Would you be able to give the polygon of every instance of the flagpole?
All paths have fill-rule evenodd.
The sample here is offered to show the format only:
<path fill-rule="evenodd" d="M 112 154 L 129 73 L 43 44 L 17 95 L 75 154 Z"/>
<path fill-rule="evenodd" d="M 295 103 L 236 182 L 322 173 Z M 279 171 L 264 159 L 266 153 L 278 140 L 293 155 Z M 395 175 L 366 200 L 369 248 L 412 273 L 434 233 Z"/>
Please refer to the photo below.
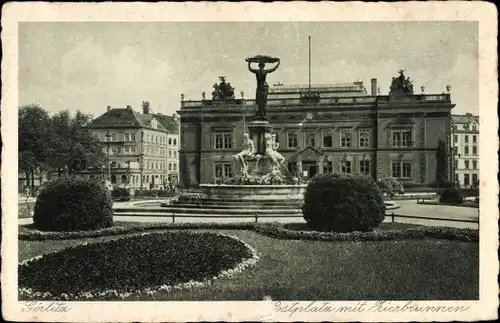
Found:
<path fill-rule="evenodd" d="M 311 94 L 311 36 L 309 36 L 309 94 Z"/>

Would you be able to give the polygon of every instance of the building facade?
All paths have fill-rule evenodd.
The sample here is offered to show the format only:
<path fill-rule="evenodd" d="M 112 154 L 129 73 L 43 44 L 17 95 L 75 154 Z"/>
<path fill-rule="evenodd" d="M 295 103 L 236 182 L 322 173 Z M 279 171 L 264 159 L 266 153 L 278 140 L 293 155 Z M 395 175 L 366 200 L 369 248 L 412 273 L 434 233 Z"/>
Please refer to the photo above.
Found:
<path fill-rule="evenodd" d="M 178 143 L 178 117 L 152 113 L 148 103 L 144 101 L 142 113 L 138 113 L 129 106 L 125 108 L 114 108 L 108 107 L 106 113 L 93 120 L 89 127 L 97 136 L 108 159 L 101 169 L 90 169 L 79 173 L 91 177 L 107 178 L 109 162 L 110 180 L 112 184 L 128 186 L 137 189 L 161 189 L 172 183 L 176 185 L 179 171 L 169 170 L 169 166 L 175 162 L 170 151 L 174 148 L 169 144 L 174 137 Z"/>
<path fill-rule="evenodd" d="M 454 106 L 451 102 L 450 94 L 413 94 L 412 83 L 405 79 L 401 70 L 402 81 L 398 85 L 395 77 L 389 95 L 378 95 L 377 80 L 371 80 L 371 93 L 368 94 L 362 83 L 303 86 L 287 86 L 279 84 L 271 87 L 268 95 L 267 114 L 279 144 L 278 151 L 285 157 L 289 173 L 301 177 L 306 180 L 318 173 L 340 172 L 345 173 L 366 173 L 376 179 L 387 177 L 395 177 L 405 184 L 426 186 L 436 182 L 436 153 L 439 141 L 444 141 L 450 152 L 451 111 Z M 194 187 L 203 183 L 213 183 L 218 177 L 232 177 L 239 168 L 238 163 L 232 156 L 240 151 L 244 135 L 256 109 L 255 100 L 245 99 L 242 92 L 241 99 L 215 100 L 206 100 L 204 93 L 201 101 L 181 101 L 181 107 L 179 111 L 181 126 L 180 169 L 180 182 L 183 187 Z M 451 180 L 452 174 L 451 170 L 448 175 Z"/>
<path fill-rule="evenodd" d="M 451 139 L 454 152 L 454 181 L 461 187 L 470 187 L 479 185 L 479 116 L 468 114 L 462 115 L 452 115 L 452 121 L 453 123 Z"/>

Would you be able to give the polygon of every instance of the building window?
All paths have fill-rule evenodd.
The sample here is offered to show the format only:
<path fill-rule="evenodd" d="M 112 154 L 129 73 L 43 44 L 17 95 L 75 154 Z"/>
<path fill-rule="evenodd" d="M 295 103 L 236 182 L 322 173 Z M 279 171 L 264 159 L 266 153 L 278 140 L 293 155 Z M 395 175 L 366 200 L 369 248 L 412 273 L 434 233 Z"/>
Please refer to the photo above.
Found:
<path fill-rule="evenodd" d="M 112 151 L 112 154 L 117 154 L 118 152 L 118 148 L 114 148 L 114 146 L 111 151 Z"/>
<path fill-rule="evenodd" d="M 405 161 L 401 162 L 392 162 L 392 177 L 399 178 L 411 178 L 411 162 Z"/>
<path fill-rule="evenodd" d="M 458 142 L 458 136 L 456 135 L 454 135 L 453 140 L 454 143 Z"/>
<path fill-rule="evenodd" d="M 361 148 L 365 148 L 369 147 L 370 130 L 368 129 L 363 129 L 359 130 L 359 147 Z"/>
<path fill-rule="evenodd" d="M 465 169 L 469 169 L 469 161 L 467 160 L 464 161 L 465 167 Z"/>
<path fill-rule="evenodd" d="M 478 125 L 474 124 L 472 126 L 473 131 L 477 131 L 477 126 Z"/>
<path fill-rule="evenodd" d="M 458 160 L 455 160 L 454 163 L 454 169 L 458 169 Z"/>
<path fill-rule="evenodd" d="M 175 162 L 173 165 L 173 170 L 176 171 L 177 169 L 177 165 Z"/>
<path fill-rule="evenodd" d="M 464 136 L 464 141 L 465 143 L 469 143 L 469 136 L 467 135 Z"/>
<path fill-rule="evenodd" d="M 174 151 L 173 153 L 173 157 L 176 158 L 177 158 L 177 151 Z"/>
<path fill-rule="evenodd" d="M 458 183 L 459 185 L 459 175 L 457 174 L 455 174 L 455 183 Z"/>
<path fill-rule="evenodd" d="M 111 137 L 111 141 L 116 141 L 117 139 L 117 137 L 115 133 L 113 133 Z"/>
<path fill-rule="evenodd" d="M 126 141 L 130 141 L 130 134 L 126 133 L 124 135 L 124 140 Z"/>
<path fill-rule="evenodd" d="M 473 169 L 477 169 L 477 162 L 478 161 L 474 160 L 472 162 L 472 167 Z"/>
<path fill-rule="evenodd" d="M 229 163 L 216 163 L 215 166 L 215 174 L 216 178 L 232 178 L 232 165 Z"/>
<path fill-rule="evenodd" d="M 473 144 L 477 144 L 477 137 L 478 136 L 474 135 L 472 137 L 472 142 Z"/>
<path fill-rule="evenodd" d="M 171 158 L 172 156 L 172 151 L 169 150 L 168 153 L 168 157 Z"/>
<path fill-rule="evenodd" d="M 477 155 L 477 146 L 472 146 L 472 155 Z"/>
<path fill-rule="evenodd" d="M 232 147 L 231 133 L 216 133 L 215 136 L 215 148 L 218 149 L 231 149 Z"/>
<path fill-rule="evenodd" d="M 351 147 L 351 130 L 349 129 L 344 129 L 340 130 L 340 140 L 341 140 L 340 144 L 342 148 L 347 148 Z"/>
<path fill-rule="evenodd" d="M 168 170 L 171 171 L 172 169 L 172 163 L 169 163 L 168 166 Z"/>
<path fill-rule="evenodd" d="M 328 173 L 333 173 L 333 165 L 332 161 L 325 160 L 323 163 L 323 173 L 327 174 Z"/>
<path fill-rule="evenodd" d="M 172 138 L 169 138 L 168 141 L 168 145 L 172 145 Z"/>
<path fill-rule="evenodd" d="M 395 147 L 408 147 L 413 145 L 412 138 L 412 134 L 411 130 L 398 130 L 392 132 L 392 146 Z"/>
<path fill-rule="evenodd" d="M 147 135 L 146 140 L 146 142 L 149 142 L 150 140 L 150 135 Z"/>
<path fill-rule="evenodd" d="M 333 144 L 332 135 L 331 133 L 323 133 L 323 148 L 331 148 Z"/>
<path fill-rule="evenodd" d="M 288 148 L 297 148 L 298 146 L 297 133 L 288 133 Z"/>
<path fill-rule="evenodd" d="M 470 175 L 468 174 L 464 174 L 464 186 L 466 187 L 470 186 Z"/>
<path fill-rule="evenodd" d="M 473 186 L 477 186 L 479 185 L 478 174 L 472 174 L 472 184 Z"/>
<path fill-rule="evenodd" d="M 361 160 L 360 163 L 360 173 L 365 175 L 369 175 L 370 173 L 370 161 L 368 160 Z"/>
<path fill-rule="evenodd" d="M 350 173 L 352 172 L 351 161 L 341 161 L 341 172 L 344 173 Z"/>
<path fill-rule="evenodd" d="M 131 136 L 131 141 L 135 142 L 136 140 L 136 138 L 135 133 L 132 133 Z"/>
<path fill-rule="evenodd" d="M 177 145 L 177 141 L 175 137 L 173 140 L 173 145 L 176 146 Z"/>
<path fill-rule="evenodd" d="M 464 155 L 469 155 L 469 146 L 464 146 Z"/>

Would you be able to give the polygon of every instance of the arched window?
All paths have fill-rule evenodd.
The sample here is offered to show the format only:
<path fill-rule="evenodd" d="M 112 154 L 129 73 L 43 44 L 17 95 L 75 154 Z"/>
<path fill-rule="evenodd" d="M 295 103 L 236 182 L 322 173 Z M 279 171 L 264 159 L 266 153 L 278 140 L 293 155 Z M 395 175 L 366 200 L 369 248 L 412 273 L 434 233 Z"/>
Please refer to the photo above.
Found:
<path fill-rule="evenodd" d="M 168 165 L 168 170 L 171 171 L 172 169 L 172 165 L 170 162 Z"/>
<path fill-rule="evenodd" d="M 172 138 L 169 138 L 168 140 L 168 144 L 171 145 L 172 145 Z"/>
<path fill-rule="evenodd" d="M 126 184 L 127 182 L 127 176 L 126 175 L 122 175 L 121 178 L 121 180 L 122 184 Z"/>
<path fill-rule="evenodd" d="M 176 146 L 177 145 L 177 141 L 175 137 L 173 140 L 173 145 Z"/>

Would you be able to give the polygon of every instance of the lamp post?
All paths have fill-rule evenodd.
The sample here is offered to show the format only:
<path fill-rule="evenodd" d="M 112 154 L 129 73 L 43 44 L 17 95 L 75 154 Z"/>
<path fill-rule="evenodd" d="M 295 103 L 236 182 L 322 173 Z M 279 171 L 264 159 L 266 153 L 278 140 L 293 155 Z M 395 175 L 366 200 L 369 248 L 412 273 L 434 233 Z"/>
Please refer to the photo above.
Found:
<path fill-rule="evenodd" d="M 142 192 L 143 188 L 143 163 L 144 155 L 143 151 L 144 135 L 144 130 L 141 130 L 141 146 L 140 163 L 140 189 Z"/>
<path fill-rule="evenodd" d="M 106 140 L 107 144 L 107 178 L 111 183 L 110 170 L 110 146 L 111 136 L 109 129 L 105 135 Z"/>

